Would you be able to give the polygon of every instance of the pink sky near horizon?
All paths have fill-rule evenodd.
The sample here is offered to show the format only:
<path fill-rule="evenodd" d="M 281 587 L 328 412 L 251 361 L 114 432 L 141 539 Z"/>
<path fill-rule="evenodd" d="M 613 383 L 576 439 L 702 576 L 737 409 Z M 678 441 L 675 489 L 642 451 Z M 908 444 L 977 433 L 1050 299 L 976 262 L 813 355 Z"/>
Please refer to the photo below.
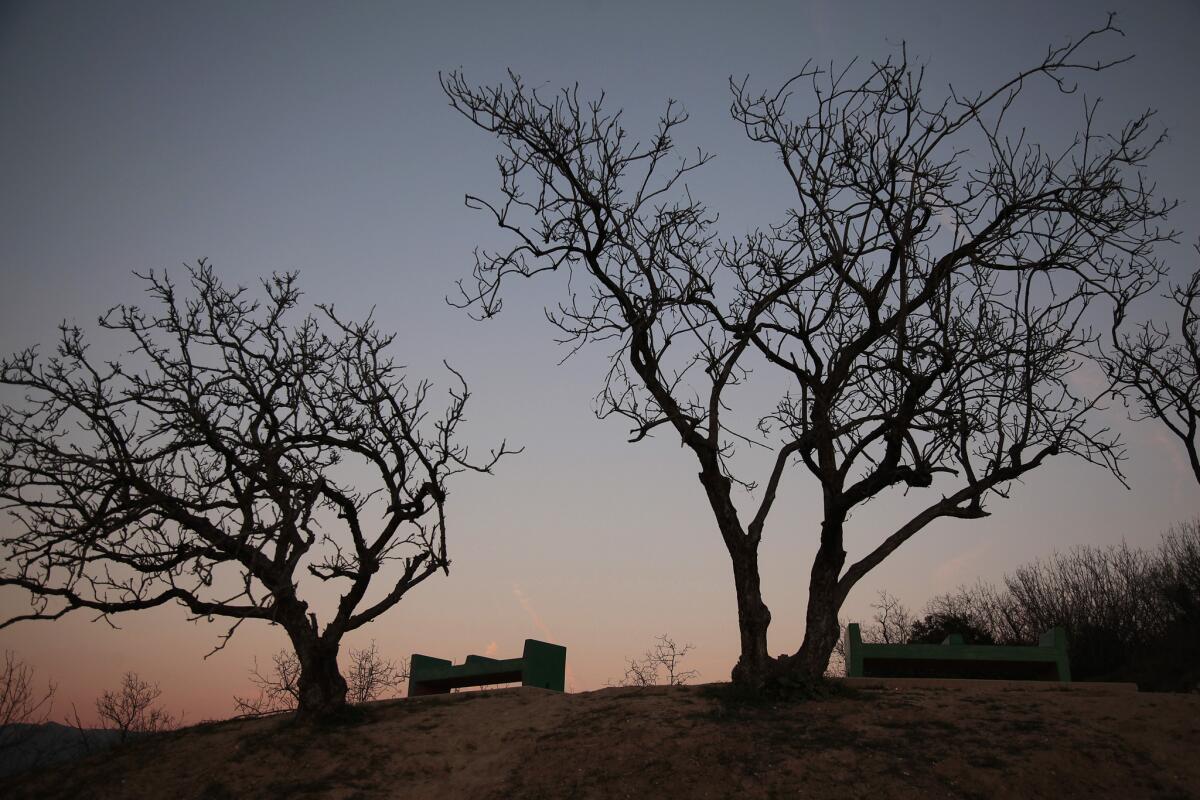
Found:
<path fill-rule="evenodd" d="M 274 269 L 297 269 L 308 299 L 335 303 L 350 318 L 374 311 L 381 328 L 397 332 L 397 359 L 446 390 L 444 358 L 467 376 L 473 395 L 462 437 L 482 450 L 504 437 L 526 451 L 499 464 L 495 477 L 465 475 L 450 485 L 449 518 L 450 575 L 430 578 L 381 619 L 347 637 L 343 651 L 376 642 L 382 655 L 400 661 L 414 652 L 459 660 L 469 653 L 514 657 L 525 638 L 548 638 L 568 647 L 569 686 L 581 691 L 602 688 L 664 633 L 697 647 L 686 660 L 704 682 L 727 680 L 738 651 L 730 564 L 697 481 L 694 459 L 666 435 L 631 446 L 624 425 L 591 414 L 607 353 L 591 348 L 565 363 L 541 312 L 561 284 L 537 281 L 509 294 L 500 317 L 478 325 L 441 301 L 470 270 L 472 248 L 502 241 L 485 218 L 462 207 L 466 191 L 489 196 L 495 189 L 494 143 L 447 109 L 435 73 L 463 66 L 474 81 L 496 81 L 510 64 L 536 84 L 579 81 L 629 109 L 630 131 L 643 132 L 668 96 L 682 100 L 692 115 L 681 146 L 713 148 L 719 156 L 692 187 L 722 215 L 722 231 L 775 220 L 788 202 L 778 166 L 728 119 L 727 76 L 748 73 L 762 85 L 777 84 L 810 56 L 820 62 L 885 56 L 901 40 L 930 66 L 930 89 L 986 87 L 1042 55 L 1046 46 L 1104 21 L 1088 2 L 963 8 L 930 3 L 911 13 L 888 3 L 780 3 L 760 14 L 714 4 L 666 3 L 642 10 L 641 25 L 612 28 L 618 5 L 551 3 L 383 6 L 16 3 L 0 9 L 0 107 L 22 111 L 0 117 L 0 265 L 0 352 L 52 341 L 60 318 L 89 325 L 97 314 L 141 291 L 129 272 L 209 257 L 226 280 L 249 284 Z M 1123 432 L 1129 448 L 1130 490 L 1099 469 L 1061 457 L 1031 475 L 981 521 L 938 521 L 886 561 L 852 592 L 843 616 L 866 620 L 877 591 L 886 589 L 915 611 L 933 596 L 1079 544 L 1152 546 L 1169 525 L 1200 513 L 1200 494 L 1178 443 L 1152 422 L 1130 423 L 1119 404 L 1097 415 Z M 59 686 L 53 718 L 61 721 L 74 705 L 85 722 L 95 722 L 93 700 L 130 669 L 163 688 L 162 705 L 192 722 L 233 713 L 232 695 L 251 693 L 248 669 L 287 644 L 280 628 L 247 623 L 227 647 L 205 659 L 224 630 L 172 607 L 115 618 L 118 630 L 79 611 L 55 623 L 22 623 L 0 631 L 0 644 Z M 1103 120 L 1114 125 L 1146 103 L 1157 107 L 1172 136 L 1150 168 L 1164 195 L 1185 201 L 1173 219 L 1185 245 L 1200 235 L 1200 166 L 1191 143 L 1200 139 L 1196 5 L 1117 3 L 1134 61 L 1103 79 L 1085 78 L 1083 90 L 1104 94 Z M 798 648 L 820 497 L 811 480 L 792 471 L 766 530 L 761 556 L 773 654 Z M 847 528 L 852 559 L 880 540 L 916 504 L 894 492 L 859 509 Z M 1077 106 L 1036 96 L 1018 121 L 1057 140 L 1076 129 Z M 1168 255 L 1175 281 L 1199 264 L 1183 245 Z M 770 404 L 764 391 L 741 394 L 748 418 Z M 23 599 L 0 590 L 0 612 L 15 613 Z M 742 462 L 751 476 L 764 474 L 762 458 L 747 453 Z"/>

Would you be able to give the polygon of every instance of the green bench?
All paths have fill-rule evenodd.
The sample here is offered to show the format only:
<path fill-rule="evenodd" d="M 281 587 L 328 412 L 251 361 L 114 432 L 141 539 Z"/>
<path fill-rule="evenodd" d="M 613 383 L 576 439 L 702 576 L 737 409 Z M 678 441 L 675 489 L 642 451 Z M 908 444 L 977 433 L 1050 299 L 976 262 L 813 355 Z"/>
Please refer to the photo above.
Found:
<path fill-rule="evenodd" d="M 451 661 L 413 653 L 411 658 L 408 697 L 447 693 L 455 688 L 519 682 L 524 686 L 533 686 L 560 692 L 564 691 L 566 647 L 531 639 L 525 639 L 522 658 L 499 659 L 469 654 L 462 665 L 454 665 Z"/>
<path fill-rule="evenodd" d="M 848 625 L 846 641 L 846 673 L 848 677 L 909 677 L 1043 680 L 1070 681 L 1070 675 L 1065 631 L 1057 626 L 1041 635 L 1038 646 L 964 645 L 961 635 L 951 634 L 940 644 L 875 644 L 862 642 L 859 624 Z"/>

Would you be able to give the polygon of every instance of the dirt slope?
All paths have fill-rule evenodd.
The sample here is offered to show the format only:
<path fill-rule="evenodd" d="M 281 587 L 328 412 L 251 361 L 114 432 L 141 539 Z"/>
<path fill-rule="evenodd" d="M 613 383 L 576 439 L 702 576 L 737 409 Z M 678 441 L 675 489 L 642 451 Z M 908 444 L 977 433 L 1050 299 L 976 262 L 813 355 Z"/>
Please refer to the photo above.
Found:
<path fill-rule="evenodd" d="M 318 728 L 300 727 L 280 718 L 207 724 L 16 782 L 9 797 L 224 799 L 229 798 L 635 798 L 1072 797 L 1175 798 L 1200 797 L 1200 695 L 1163 695 L 1080 690 L 1032 691 L 998 687 L 867 689 L 816 701 L 763 704 L 737 702 L 721 684 L 700 687 L 615 689 L 564 696 L 535 689 L 510 689 L 370 704 L 348 723 Z"/>

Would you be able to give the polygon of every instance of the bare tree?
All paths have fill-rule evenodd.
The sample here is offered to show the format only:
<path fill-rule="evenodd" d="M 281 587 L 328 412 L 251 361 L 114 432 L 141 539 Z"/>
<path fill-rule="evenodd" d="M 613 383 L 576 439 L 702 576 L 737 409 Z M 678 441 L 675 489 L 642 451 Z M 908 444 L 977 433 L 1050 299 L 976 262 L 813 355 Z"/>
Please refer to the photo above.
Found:
<path fill-rule="evenodd" d="M 256 658 L 250 671 L 251 681 L 258 689 L 258 695 L 252 699 L 234 695 L 235 708 L 240 715 L 256 716 L 294 710 L 299 703 L 299 680 L 301 670 L 299 660 L 293 652 L 281 650 L 272 657 L 272 666 L 267 674 L 262 674 Z"/>
<path fill-rule="evenodd" d="M 879 590 L 877 601 L 870 605 L 875 610 L 871 624 L 861 627 L 862 641 L 876 643 L 907 643 L 911 637 L 914 621 L 910 611 L 900 600 L 885 590 Z M 845 673 L 846 658 L 845 635 L 847 623 L 839 620 L 839 635 L 833 646 L 824 674 L 828 677 L 842 677 Z"/>
<path fill-rule="evenodd" d="M 35 726 L 46 722 L 49 717 L 56 688 L 53 683 L 48 683 L 44 693 L 34 686 L 34 669 L 18 659 L 14 651 L 5 651 L 0 666 L 0 753 L 19 746 L 32 735 L 33 728 L 24 726 Z"/>
<path fill-rule="evenodd" d="M 623 677 L 617 685 L 631 687 L 647 687 L 657 685 L 658 681 L 657 665 L 645 659 L 631 658 L 626 658 L 626 669 Z"/>
<path fill-rule="evenodd" d="M 1128 308 L 1123 304 L 1115 312 L 1112 337 L 1113 347 L 1105 362 L 1119 392 L 1136 405 L 1135 419 L 1158 419 L 1183 444 L 1196 480 L 1200 483 L 1200 456 L 1197 451 L 1197 434 L 1200 429 L 1200 271 L 1196 271 L 1186 284 L 1172 287 L 1166 296 L 1174 306 L 1176 315 L 1169 325 L 1149 319 L 1131 333 L 1123 331 Z"/>
<path fill-rule="evenodd" d="M 121 687 L 115 691 L 105 691 L 96 702 L 96 708 L 104 728 L 117 731 L 120 743 L 127 741 L 130 735 L 160 733 L 177 727 L 177 718 L 155 704 L 162 693 L 158 685 L 143 681 L 135 672 L 127 672 L 123 677 Z"/>
<path fill-rule="evenodd" d="M 569 293 L 547 314 L 572 352 L 592 342 L 607 346 L 612 360 L 597 401 L 597 415 L 625 417 L 635 442 L 666 429 L 696 457 L 701 485 L 732 563 L 742 642 L 734 681 L 756 689 L 785 673 L 808 679 L 822 675 L 838 635 L 838 610 L 857 581 L 909 539 L 936 519 L 984 517 L 986 502 L 1056 455 L 1074 455 L 1120 475 L 1121 444 L 1088 417 L 1105 392 L 1090 393 L 1070 379 L 1092 353 L 1096 338 L 1085 324 L 1098 301 L 1125 301 L 1150 287 L 1161 273 L 1152 245 L 1173 235 L 1155 228 L 1171 204 L 1156 201 L 1140 170 L 1157 143 L 1149 111 L 1106 137 L 1094 128 L 1096 103 L 1083 103 L 1083 128 L 1072 144 L 1053 154 L 1008 125 L 1011 108 L 1037 78 L 1070 94 L 1073 74 L 1104 70 L 1121 62 L 1083 60 L 1093 41 L 1119 32 L 1108 24 L 1060 47 L 991 91 L 931 100 L 905 50 L 859 73 L 804 68 L 777 91 L 755 94 L 744 81 L 731 81 L 733 117 L 753 142 L 763 143 L 779 159 L 796 201 L 780 221 L 739 239 L 719 240 L 713 214 L 687 190 L 685 179 L 710 159 L 703 151 L 681 161 L 674 140 L 687 116 L 671 101 L 646 143 L 634 142 L 602 96 L 588 101 L 575 86 L 550 97 L 511 73 L 506 84 L 476 87 L 456 72 L 441 77 L 452 107 L 499 140 L 500 197 L 493 202 L 468 194 L 467 205 L 487 212 L 516 242 L 499 252 L 477 251 L 474 277 L 455 302 L 487 317 L 500 311 L 502 286 L 547 271 L 570 270 Z M 757 552 L 777 496 L 792 467 L 806 470 L 822 489 L 819 547 L 811 569 L 804 639 L 796 653 L 775 660 L 767 654 L 768 611 L 761 594 Z M 845 522 L 853 510 L 881 494 L 906 493 L 914 507 L 857 560 L 847 563 Z M 732 400 L 753 369 L 773 373 L 789 387 L 754 432 L 735 427 Z M 761 489 L 732 460 L 737 443 L 771 448 L 774 462 Z M 739 485 L 758 491 L 753 508 L 742 514 L 733 495 Z M 794 94 L 807 85 L 811 110 L 793 119 Z"/>
<path fill-rule="evenodd" d="M 1011 593 L 999 590 L 996 586 L 981 581 L 971 586 L 961 586 L 953 592 L 940 595 L 928 600 L 924 610 L 926 617 L 961 620 L 966 622 L 972 629 L 984 632 L 997 644 L 1033 644 L 1045 628 L 1035 629 L 1017 603 Z"/>
<path fill-rule="evenodd" d="M 1034 644 L 1046 628 L 1062 625 L 1068 633 L 1072 675 L 1084 680 L 1134 680 L 1146 690 L 1192 691 L 1200 680 L 1200 544 L 1200 524 L 1193 520 L 1170 527 L 1155 550 L 1132 548 L 1125 543 L 1107 546 L 1079 546 L 1023 565 L 1005 576 L 998 586 L 981 583 L 932 598 L 925 607 L 925 617 L 914 625 L 914 639 L 934 640 L 953 629 L 981 643 Z"/>
<path fill-rule="evenodd" d="M 645 687 L 658 685 L 664 677 L 667 685 L 674 686 L 684 685 L 699 676 L 699 671 L 682 668 L 682 660 L 695 649 L 693 644 L 678 645 L 668 634 L 657 636 L 654 647 L 646 651 L 641 659 L 628 658 L 624 676 L 618 685 L 623 686 Z"/>
<path fill-rule="evenodd" d="M 373 640 L 368 648 L 360 650 L 350 650 L 349 693 L 350 702 L 360 704 L 376 700 L 393 693 L 399 689 L 409 677 L 407 663 L 398 664 L 379 655 L 376 644 Z"/>
<path fill-rule="evenodd" d="M 1173 600 L 1177 613 L 1190 614 L 1200 624 L 1200 516 L 1172 526 L 1164 536 L 1160 552 L 1160 584 L 1167 589 L 1160 588 L 1164 593 L 1175 596 Z"/>
<path fill-rule="evenodd" d="M 656 637 L 656 645 L 646 655 L 647 660 L 663 671 L 667 684 L 673 686 L 683 685 L 699 676 L 698 670 L 683 669 L 682 661 L 694 648 L 694 644 L 677 645 L 675 641 L 666 634 Z"/>
<path fill-rule="evenodd" d="M 891 644 L 903 644 L 908 642 L 912 632 L 913 620 L 910 612 L 899 599 L 885 590 L 881 590 L 875 603 L 871 607 L 876 610 L 873 619 L 873 624 L 863 631 L 864 641 Z"/>
<path fill-rule="evenodd" d="M 0 409 L 0 504 L 17 523 L 1 540 L 0 584 L 30 591 L 33 610 L 4 619 L 0 627 L 29 619 L 56 619 L 78 608 L 109 615 L 178 602 L 198 618 L 228 617 L 234 621 L 216 650 L 248 619 L 283 626 L 299 661 L 298 706 L 302 716 L 332 712 L 344 705 L 347 688 L 336 661 L 342 635 L 376 619 L 437 571 L 449 572 L 445 522 L 446 480 L 465 469 L 486 472 L 508 451 L 504 445 L 477 463 L 455 439 L 470 394 L 460 374 L 443 417 L 429 418 L 430 382 L 411 385 L 387 352 L 395 336 L 379 333 L 373 321 L 347 323 L 327 305 L 287 327 L 300 299 L 295 274 L 277 274 L 263 283 L 265 301 L 223 285 L 204 261 L 189 270 L 191 293 L 182 293 L 165 274 L 142 274 L 151 309 L 122 304 L 100 317 L 99 326 L 128 340 L 126 364 L 93 358 L 80 328 L 63 324 L 56 354 L 43 361 L 33 347 L 0 361 L 0 384 L 23 392 L 25 402 Z M 336 609 L 323 628 L 299 589 L 304 571 L 341 589 Z M 365 600 L 375 579 L 386 584 L 382 593 Z"/>

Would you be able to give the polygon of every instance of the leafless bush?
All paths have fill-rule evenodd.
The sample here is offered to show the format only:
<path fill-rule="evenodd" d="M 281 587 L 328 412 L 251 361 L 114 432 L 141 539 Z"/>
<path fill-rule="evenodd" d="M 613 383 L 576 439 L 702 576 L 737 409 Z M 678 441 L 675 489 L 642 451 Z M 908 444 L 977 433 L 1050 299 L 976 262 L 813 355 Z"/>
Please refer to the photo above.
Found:
<path fill-rule="evenodd" d="M 862 629 L 863 641 L 874 642 L 889 644 L 906 643 L 911 636 L 913 624 L 911 613 L 896 597 L 885 590 L 879 592 L 877 601 L 870 606 L 876 611 L 873 617 L 873 624 Z"/>
<path fill-rule="evenodd" d="M 646 651 L 641 659 L 628 658 L 624 677 L 615 685 L 641 687 L 659 685 L 661 679 L 668 685 L 673 686 L 684 685 L 699 676 L 699 671 L 682 669 L 682 661 L 688 653 L 695 649 L 693 644 L 678 645 L 667 633 L 656 637 L 656 642 L 653 648 Z"/>
<path fill-rule="evenodd" d="M 368 649 L 350 651 L 351 667 L 348 677 L 349 681 L 348 701 L 357 704 L 369 702 L 394 693 L 409 677 L 407 663 L 398 664 L 394 661 L 386 660 L 379 655 L 375 641 L 373 639 Z"/>
<path fill-rule="evenodd" d="M 127 672 L 123 677 L 121 687 L 115 691 L 105 691 L 95 704 L 103 728 L 117 731 L 121 742 L 125 742 L 131 735 L 156 733 L 174 729 L 180 720 L 164 709 L 155 705 L 162 692 L 158 685 L 143 681 L 135 672 Z"/>
<path fill-rule="evenodd" d="M 299 680 L 301 670 L 299 660 L 293 652 L 281 650 L 272 657 L 272 668 L 265 674 L 261 671 L 256 658 L 250 671 L 251 681 L 258 689 L 258 695 L 253 698 L 234 697 L 235 708 L 240 715 L 257 716 L 293 710 L 297 707 L 299 699 Z"/>
<path fill-rule="evenodd" d="M 1068 630 L 1073 677 L 1081 679 L 1129 679 L 1148 689 L 1195 688 L 1200 678 L 1200 575 L 1200 519 L 1173 526 L 1151 552 L 1123 544 L 1107 547 L 1080 547 L 1026 564 L 1004 578 L 999 588 L 981 583 L 932 598 L 925 613 L 958 620 L 988 634 L 998 644 L 1034 644 L 1042 631 L 1057 625 Z"/>
<path fill-rule="evenodd" d="M 258 716 L 294 710 L 298 706 L 299 694 L 300 663 L 295 654 L 282 649 L 273 656 L 271 669 L 264 674 L 256 661 L 250 671 L 251 681 L 259 691 L 254 698 L 234 697 L 235 708 L 239 715 Z M 398 689 L 408 678 L 407 665 L 385 659 L 380 655 L 373 639 L 368 649 L 349 651 L 351 665 L 347 675 L 348 683 L 347 702 L 362 703 L 382 698 Z"/>
<path fill-rule="evenodd" d="M 633 658 L 627 658 L 627 664 L 624 676 L 616 685 L 620 686 L 645 687 L 657 685 L 657 671 L 654 665 L 649 662 Z"/>
<path fill-rule="evenodd" d="M 839 627 L 841 631 L 841 635 L 835 644 L 825 671 L 825 677 L 843 677 L 846 673 L 846 654 L 845 635 L 847 624 L 844 620 L 839 620 Z"/>
<path fill-rule="evenodd" d="M 864 642 L 875 643 L 906 643 L 910 639 L 914 622 L 911 613 L 899 599 L 885 590 L 880 590 L 876 602 L 870 605 L 875 611 L 871 624 L 865 625 L 860 624 L 860 632 Z M 846 655 L 845 650 L 845 631 L 848 623 L 839 620 L 839 626 L 842 634 L 835 643 L 825 675 L 831 677 L 845 674 Z"/>
<path fill-rule="evenodd" d="M 49 682 L 44 693 L 36 689 L 34 683 L 34 669 L 19 660 L 13 651 L 5 651 L 0 669 L 0 754 L 24 742 L 32 732 L 31 728 L 13 727 L 21 725 L 40 725 L 48 719 L 56 686 Z"/>
<path fill-rule="evenodd" d="M 1174 525 L 1164 536 L 1161 548 L 1162 560 L 1162 571 L 1161 578 L 1179 613 L 1200 613 L 1200 536 L 1200 518 Z"/>
<path fill-rule="evenodd" d="M 981 582 L 969 587 L 960 587 L 954 592 L 933 597 L 925 606 L 924 615 L 964 621 L 969 628 L 985 632 L 996 644 L 1011 644 L 1028 643 L 1036 640 L 1036 634 L 1030 633 L 1030 627 L 1014 597 L 992 585 Z"/>
<path fill-rule="evenodd" d="M 1025 638 L 1032 639 L 1038 629 L 1060 624 L 1075 632 L 1091 628 L 1103 631 L 1122 647 L 1137 647 L 1161 625 L 1166 616 L 1163 598 L 1156 590 L 1158 561 L 1156 556 L 1123 544 L 1107 548 L 1081 547 L 1022 567 L 1005 579 L 1005 584 L 1021 613 Z"/>

